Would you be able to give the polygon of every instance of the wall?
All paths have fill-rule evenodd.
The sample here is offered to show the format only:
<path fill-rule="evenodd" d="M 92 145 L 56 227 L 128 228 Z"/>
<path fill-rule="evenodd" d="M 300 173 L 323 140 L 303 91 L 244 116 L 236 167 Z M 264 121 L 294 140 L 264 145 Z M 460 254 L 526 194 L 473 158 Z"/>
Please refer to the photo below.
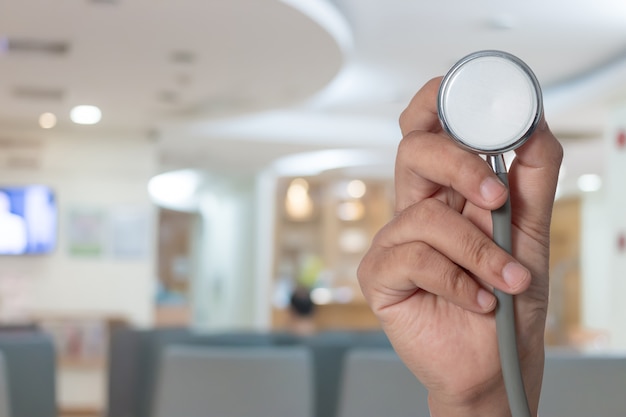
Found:
<path fill-rule="evenodd" d="M 582 241 L 583 299 L 584 323 L 591 329 L 605 331 L 607 338 L 606 345 L 614 349 L 626 350 L 626 327 L 623 322 L 626 315 L 626 304 L 622 298 L 626 290 L 626 195 L 626 183 L 626 107 L 616 108 L 607 127 L 604 140 L 605 162 L 604 184 L 601 192 L 585 196 L 582 215 L 583 225 Z"/>
<path fill-rule="evenodd" d="M 154 210 L 149 200 L 146 188 L 147 180 L 154 174 L 156 163 L 154 144 L 143 138 L 111 136 L 90 137 L 76 133 L 68 134 L 51 133 L 44 139 L 33 140 L 29 149 L 22 147 L 16 142 L 4 141 L 12 145 L 2 149 L 6 162 L 8 152 L 16 155 L 17 160 L 30 161 L 26 164 L 0 164 L 0 183 L 8 185 L 35 183 L 47 184 L 55 190 L 59 209 L 58 216 L 59 230 L 57 247 L 53 254 L 46 256 L 0 258 L 0 279 L 10 280 L 25 288 L 25 308 L 37 313 L 58 314 L 87 312 L 116 315 L 138 325 L 149 325 L 152 320 L 152 302 L 154 275 Z M 68 230 L 71 225 L 70 213 L 78 210 L 100 212 L 109 220 L 111 216 L 119 221 L 142 218 L 141 237 L 136 243 L 144 245 L 145 253 L 127 260 L 112 256 L 106 247 L 104 255 L 95 257 L 71 255 L 68 246 Z M 110 235 L 103 235 L 107 243 Z"/>
<path fill-rule="evenodd" d="M 626 292 L 626 234 L 626 106 L 615 110 L 612 120 L 606 133 L 605 142 L 607 155 L 606 178 L 607 217 L 610 222 L 608 240 L 608 251 L 610 258 L 611 301 L 610 322 L 610 328 L 613 345 L 621 349 L 626 349 L 626 327 L 623 322 L 626 317 L 626 304 L 623 297 Z"/>
<path fill-rule="evenodd" d="M 583 195 L 581 214 L 582 233 L 581 238 L 581 263 L 582 281 L 581 285 L 583 321 L 584 327 L 592 331 L 608 332 L 611 319 L 611 293 L 610 254 L 611 250 L 610 239 L 610 222 L 607 215 L 606 199 L 603 191 Z M 601 344 L 608 345 L 608 340 L 600 341 Z"/>

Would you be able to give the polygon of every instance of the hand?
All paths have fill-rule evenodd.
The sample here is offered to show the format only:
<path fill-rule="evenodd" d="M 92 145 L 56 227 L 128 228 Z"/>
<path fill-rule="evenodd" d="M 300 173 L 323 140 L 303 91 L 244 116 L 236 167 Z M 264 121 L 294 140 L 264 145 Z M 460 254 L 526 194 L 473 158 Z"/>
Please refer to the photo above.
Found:
<path fill-rule="evenodd" d="M 509 413 L 498 354 L 494 313 L 496 301 L 491 291 L 494 287 L 514 295 L 519 350 L 523 375 L 531 409 L 536 414 L 541 386 L 544 357 L 544 333 L 548 299 L 549 230 L 555 190 L 563 150 L 543 119 L 531 138 L 517 150 L 509 175 L 512 210 L 513 256 L 502 250 L 491 239 L 491 210 L 504 205 L 508 192 L 483 159 L 462 149 L 452 142 L 441 128 L 437 115 L 436 100 L 441 77 L 430 81 L 418 92 L 400 118 L 403 137 L 398 150 L 395 175 L 396 215 L 376 236 L 359 267 L 358 276 L 363 293 L 402 360 L 429 390 L 429 405 L 433 417 L 505 416 Z"/>

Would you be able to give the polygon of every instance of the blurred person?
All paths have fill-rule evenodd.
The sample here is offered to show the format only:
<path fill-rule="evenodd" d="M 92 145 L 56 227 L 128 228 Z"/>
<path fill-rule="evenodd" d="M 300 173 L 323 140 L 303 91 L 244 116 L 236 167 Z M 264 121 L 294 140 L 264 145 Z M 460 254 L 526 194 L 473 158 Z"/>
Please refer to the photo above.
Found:
<path fill-rule="evenodd" d="M 23 217 L 11 212 L 11 202 L 9 194 L 0 189 L 0 254 L 21 254 L 25 252 L 28 243 L 27 238 L 27 230 L 25 221 Z"/>
<path fill-rule="evenodd" d="M 311 293 L 309 288 L 301 284 L 297 284 L 291 294 L 289 301 L 289 319 L 288 324 L 289 330 L 299 335 L 309 335 L 315 333 L 315 323 L 314 321 L 315 305 L 311 297 Z"/>
<path fill-rule="evenodd" d="M 499 360 L 494 311 L 497 303 L 492 288 L 516 295 L 515 302 L 518 344 L 524 381 L 532 413 L 536 416 L 541 388 L 544 362 L 544 334 L 548 301 L 549 231 L 556 184 L 563 151 L 544 120 L 526 143 L 517 150 L 509 175 L 513 230 L 513 255 L 509 254 L 497 246 L 491 239 L 491 211 L 505 204 L 509 192 L 481 157 L 462 149 L 450 140 L 440 125 L 436 104 L 441 78 L 436 78 L 424 85 L 401 115 L 400 122 L 403 138 L 398 149 L 395 172 L 395 217 L 378 232 L 358 269 L 358 277 L 363 293 L 401 359 L 429 391 L 429 405 L 432 417 L 499 417 L 510 416 Z"/>

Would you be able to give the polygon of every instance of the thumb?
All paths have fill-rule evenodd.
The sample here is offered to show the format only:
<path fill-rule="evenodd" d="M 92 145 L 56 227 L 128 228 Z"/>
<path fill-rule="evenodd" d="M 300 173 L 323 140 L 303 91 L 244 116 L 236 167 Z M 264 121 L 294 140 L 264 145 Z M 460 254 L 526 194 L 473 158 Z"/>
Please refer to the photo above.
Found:
<path fill-rule="evenodd" d="M 546 122 L 542 120 L 534 134 L 529 138 L 527 142 L 516 151 L 516 157 L 510 169 L 509 180 L 511 191 L 511 201 L 514 208 L 514 222 L 527 233 L 539 241 L 549 235 L 550 221 L 550 214 L 553 206 L 560 167 L 563 156 L 563 149 L 560 143 L 551 132 Z"/>

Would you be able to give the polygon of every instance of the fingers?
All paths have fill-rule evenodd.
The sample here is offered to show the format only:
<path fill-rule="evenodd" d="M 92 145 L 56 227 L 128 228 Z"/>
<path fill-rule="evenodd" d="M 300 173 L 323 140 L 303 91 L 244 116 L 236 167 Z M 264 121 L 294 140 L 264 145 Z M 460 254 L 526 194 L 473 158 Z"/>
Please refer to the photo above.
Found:
<path fill-rule="evenodd" d="M 402 113 L 399 122 L 403 137 L 410 132 L 415 130 L 424 131 L 438 132 L 442 130 L 438 117 L 437 102 L 438 91 L 443 77 L 438 77 L 430 80 L 420 89 L 412 99 L 409 105 Z"/>
<path fill-rule="evenodd" d="M 360 276 L 364 294 L 375 294 L 374 300 L 369 297 L 374 312 L 379 312 L 411 296 L 418 291 L 425 291 L 438 295 L 451 302 L 465 309 L 479 313 L 484 313 L 494 310 L 497 301 L 494 296 L 482 287 L 462 268 L 452 262 L 446 257 L 423 242 L 412 242 L 389 249 L 377 248 L 371 251 L 361 264 Z M 378 277 L 378 279 L 368 279 L 367 276 Z"/>
<path fill-rule="evenodd" d="M 558 169 L 563 157 L 563 149 L 560 143 L 552 133 L 549 128 L 545 119 L 542 119 L 532 137 L 522 146 L 516 152 L 517 159 L 526 166 L 532 168 L 555 168 L 558 173 Z"/>
<path fill-rule="evenodd" d="M 516 157 L 510 169 L 509 179 L 512 203 L 515 207 L 519 207 L 513 214 L 513 222 L 517 224 L 532 224 L 539 235 L 532 237 L 545 239 L 549 232 L 550 218 L 546 213 L 551 213 L 558 179 L 559 171 L 563 156 L 563 150 L 562 146 L 549 129 L 543 120 L 533 136 L 521 147 L 516 152 Z"/>
<path fill-rule="evenodd" d="M 481 208 L 492 209 L 500 207 L 506 200 L 508 192 L 506 188 L 483 159 L 477 155 L 468 152 L 462 149 L 444 135 L 421 131 L 413 131 L 402 139 L 397 154 L 395 179 L 396 193 L 396 211 L 400 212 L 410 205 L 436 194 L 440 189 L 448 187 L 459 193 L 465 198 Z"/>
<path fill-rule="evenodd" d="M 456 211 L 435 199 L 427 199 L 405 210 L 380 231 L 374 240 L 372 248 L 359 269 L 359 278 L 365 294 L 370 296 L 373 308 L 381 308 L 407 298 L 418 289 L 426 290 L 464 308 L 474 311 L 490 311 L 496 303 L 491 294 L 485 294 L 481 285 L 491 286 L 509 293 L 520 293 L 530 286 L 530 272 L 522 266 L 510 255 L 501 249 L 474 224 Z M 479 277 L 480 283 L 471 276 Z"/>

